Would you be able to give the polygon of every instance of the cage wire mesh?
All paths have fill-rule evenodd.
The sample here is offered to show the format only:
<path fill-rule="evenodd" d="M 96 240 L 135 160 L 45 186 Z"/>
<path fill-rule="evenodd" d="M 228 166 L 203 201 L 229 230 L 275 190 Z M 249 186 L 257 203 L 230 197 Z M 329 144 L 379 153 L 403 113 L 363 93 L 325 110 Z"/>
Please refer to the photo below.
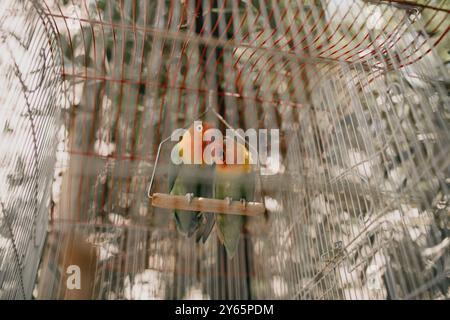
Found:
<path fill-rule="evenodd" d="M 247 1 L 157 0 L 153 1 L 55 0 L 33 1 L 1 0 L 1 118 L 2 169 L 0 271 L 0 297 L 68 299 L 267 299 L 442 299 L 450 297 L 449 181 L 449 46 L 450 2 L 443 0 L 391 1 L 336 0 L 296 1 L 255 0 Z M 159 143 L 175 129 L 185 127 L 210 106 L 235 128 L 280 129 L 280 164 L 269 161 L 260 180 L 268 215 L 247 219 L 235 258 L 229 259 L 214 232 L 204 245 L 178 234 L 170 211 L 153 208 L 146 194 Z M 166 191 L 169 150 L 163 150 L 155 181 L 155 191 Z M 67 290 L 68 269 L 73 264 L 82 269 L 82 290 Z M 216 118 L 208 114 L 206 120 L 220 126 Z"/>
<path fill-rule="evenodd" d="M 13 298 L 18 299 L 29 298 L 34 287 L 36 274 L 47 230 L 51 186 L 55 161 L 55 133 L 61 122 L 59 118 L 60 111 L 62 79 L 61 74 L 61 58 L 57 44 L 56 32 L 52 31 L 53 23 L 49 18 L 35 10 L 27 12 L 22 4 L 2 1 L 0 5 L 0 106 L 0 147 L 2 151 L 0 160 L 0 298 Z"/>

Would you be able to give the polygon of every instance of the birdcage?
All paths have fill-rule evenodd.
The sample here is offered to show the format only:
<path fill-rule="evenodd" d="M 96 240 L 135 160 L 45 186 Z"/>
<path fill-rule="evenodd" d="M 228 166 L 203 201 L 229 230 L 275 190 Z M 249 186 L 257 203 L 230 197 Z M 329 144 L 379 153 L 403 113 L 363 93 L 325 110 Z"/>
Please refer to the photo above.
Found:
<path fill-rule="evenodd" d="M 190 0 L 121 1 L 89 0 L 0 1 L 1 146 L 2 176 L 0 228 L 0 298 L 78 299 L 441 299 L 450 297 L 449 149 L 450 143 L 449 77 L 448 73 L 450 5 L 446 0 L 387 1 L 341 0 L 290 1 Z M 152 193 L 166 193 L 170 148 L 161 144 L 175 129 L 187 127 L 200 117 L 218 127 L 279 130 L 279 158 L 270 156 L 258 170 L 258 202 L 266 212 L 247 218 L 235 257 L 229 258 L 214 229 L 205 243 L 178 233 L 171 210 L 153 205 Z M 81 268 L 81 289 L 70 289 L 72 267 Z"/>

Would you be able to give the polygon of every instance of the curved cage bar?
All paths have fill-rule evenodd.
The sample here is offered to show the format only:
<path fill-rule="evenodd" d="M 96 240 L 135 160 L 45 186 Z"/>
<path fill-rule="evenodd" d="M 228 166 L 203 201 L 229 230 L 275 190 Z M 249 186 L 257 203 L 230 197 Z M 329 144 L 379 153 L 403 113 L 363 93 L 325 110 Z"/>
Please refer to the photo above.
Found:
<path fill-rule="evenodd" d="M 57 34 L 52 28 L 52 19 L 34 8 L 32 4 L 15 1 L 2 1 L 0 8 L 0 78 L 0 129 L 0 143 L 1 147 L 0 172 L 1 185 L 0 198 L 0 298 L 30 299 L 34 288 L 36 274 L 46 236 L 50 204 L 50 194 L 55 161 L 56 134 L 61 124 L 59 116 L 61 107 L 62 83 L 61 70 L 62 62 L 57 43 Z"/>

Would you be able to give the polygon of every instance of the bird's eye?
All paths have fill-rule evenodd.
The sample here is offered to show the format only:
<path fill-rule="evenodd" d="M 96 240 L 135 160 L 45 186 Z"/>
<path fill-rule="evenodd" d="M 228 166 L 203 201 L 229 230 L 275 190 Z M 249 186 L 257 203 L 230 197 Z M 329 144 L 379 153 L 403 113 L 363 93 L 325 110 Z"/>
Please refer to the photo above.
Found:
<path fill-rule="evenodd" d="M 203 127 L 201 124 L 196 127 L 196 128 L 198 132 L 202 132 L 203 128 Z"/>

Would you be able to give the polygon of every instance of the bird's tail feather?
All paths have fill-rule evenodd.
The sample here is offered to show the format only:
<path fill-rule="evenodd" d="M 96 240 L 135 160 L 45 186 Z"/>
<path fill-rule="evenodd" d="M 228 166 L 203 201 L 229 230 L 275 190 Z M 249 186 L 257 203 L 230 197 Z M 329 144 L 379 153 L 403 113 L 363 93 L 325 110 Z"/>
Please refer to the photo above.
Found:
<path fill-rule="evenodd" d="M 198 229 L 200 225 L 200 219 L 199 214 L 195 212 L 185 211 L 176 211 L 174 212 L 176 223 L 177 228 L 180 233 L 187 236 L 187 237 L 191 237 Z"/>
<path fill-rule="evenodd" d="M 215 222 L 215 214 L 213 213 L 204 213 L 205 220 L 202 224 L 198 230 L 197 235 L 196 242 L 202 241 L 204 243 L 206 242 L 214 226 Z"/>

